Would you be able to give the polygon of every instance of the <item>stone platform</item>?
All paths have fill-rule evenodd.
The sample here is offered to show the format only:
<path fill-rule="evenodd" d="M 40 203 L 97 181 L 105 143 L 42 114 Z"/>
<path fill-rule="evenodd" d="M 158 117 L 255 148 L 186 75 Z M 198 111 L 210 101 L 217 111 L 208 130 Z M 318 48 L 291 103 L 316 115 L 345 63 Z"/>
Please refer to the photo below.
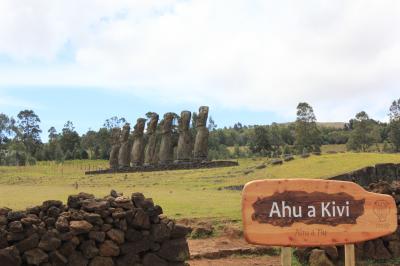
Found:
<path fill-rule="evenodd" d="M 145 172 L 159 171 L 178 170 L 183 170 L 198 169 L 207 168 L 230 167 L 237 166 L 239 165 L 237 161 L 223 161 L 217 160 L 219 161 L 195 162 L 184 162 L 167 164 L 163 165 L 149 166 L 139 166 L 131 167 L 116 169 L 105 169 L 90 171 L 86 171 L 85 174 L 88 175 L 99 174 L 122 173 Z"/>

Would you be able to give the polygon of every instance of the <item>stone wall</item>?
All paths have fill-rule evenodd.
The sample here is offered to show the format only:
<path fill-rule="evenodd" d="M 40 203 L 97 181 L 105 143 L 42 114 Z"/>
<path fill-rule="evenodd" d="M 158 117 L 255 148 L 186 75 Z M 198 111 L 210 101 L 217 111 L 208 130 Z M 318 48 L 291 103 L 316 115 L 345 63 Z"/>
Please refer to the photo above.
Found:
<path fill-rule="evenodd" d="M 356 170 L 349 173 L 338 175 L 328 179 L 334 180 L 351 181 L 363 186 L 366 190 L 378 193 L 387 194 L 393 196 L 396 202 L 399 214 L 400 212 L 400 164 L 385 163 Z M 386 260 L 400 257 L 400 228 L 395 233 L 381 238 L 356 244 L 355 248 L 357 260 Z M 321 261 L 326 265 L 341 265 L 340 262 L 344 260 L 344 251 L 343 246 L 331 246 L 329 247 L 307 248 L 300 248 L 296 249 L 295 254 L 301 261 L 310 265 L 320 265 Z M 398 224 L 400 224 L 400 215 L 398 215 Z"/>
<path fill-rule="evenodd" d="M 380 181 L 386 181 L 390 183 L 394 181 L 400 180 L 400 164 L 388 163 L 381 164 L 377 164 L 374 166 L 365 167 L 354 171 L 336 176 L 329 178 L 329 179 L 333 180 L 352 181 L 364 187 L 368 187 L 372 183 Z"/>
<path fill-rule="evenodd" d="M 113 266 L 129 266 L 133 265 L 142 266 L 177 266 L 186 265 L 185 260 L 189 259 L 189 251 L 186 236 L 190 232 L 190 228 L 175 223 L 162 214 L 162 208 L 154 204 L 151 199 L 147 199 L 140 193 L 133 193 L 131 197 L 127 197 L 112 190 L 109 196 L 98 200 L 92 194 L 82 193 L 69 196 L 67 206 L 57 200 L 44 201 L 42 205 L 28 208 L 24 211 L 13 211 L 7 208 L 0 208 L 0 266 L 34 265 Z"/>

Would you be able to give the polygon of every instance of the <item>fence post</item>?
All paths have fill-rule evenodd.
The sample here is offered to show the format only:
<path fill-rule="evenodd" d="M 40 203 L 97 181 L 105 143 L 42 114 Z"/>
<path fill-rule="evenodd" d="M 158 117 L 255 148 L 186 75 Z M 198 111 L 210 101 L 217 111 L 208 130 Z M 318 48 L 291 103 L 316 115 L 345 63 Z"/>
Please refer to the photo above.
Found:
<path fill-rule="evenodd" d="M 292 258 L 292 251 L 291 247 L 281 247 L 281 265 L 284 266 L 291 266 Z"/>
<path fill-rule="evenodd" d="M 355 266 L 355 251 L 354 244 L 346 244 L 345 247 L 345 266 Z"/>

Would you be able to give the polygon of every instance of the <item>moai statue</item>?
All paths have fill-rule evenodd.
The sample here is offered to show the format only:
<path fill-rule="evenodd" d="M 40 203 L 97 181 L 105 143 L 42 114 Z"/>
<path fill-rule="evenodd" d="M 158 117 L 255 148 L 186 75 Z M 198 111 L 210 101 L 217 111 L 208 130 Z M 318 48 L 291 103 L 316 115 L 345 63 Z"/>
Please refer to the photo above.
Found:
<path fill-rule="evenodd" d="M 172 129 L 172 125 L 174 117 L 174 113 L 165 113 L 163 119 L 161 126 L 161 135 L 162 133 L 161 139 L 159 155 L 159 164 L 162 165 L 169 164 L 173 162 L 173 156 Z"/>
<path fill-rule="evenodd" d="M 144 158 L 144 148 L 145 146 L 143 133 L 144 131 L 145 123 L 146 119 L 142 118 L 138 118 L 137 121 L 136 125 L 134 126 L 133 137 L 133 143 L 131 153 L 131 165 L 134 166 L 140 166 L 143 164 Z"/>
<path fill-rule="evenodd" d="M 154 165 L 157 163 L 156 144 L 157 137 L 156 132 L 158 122 L 159 118 L 159 114 L 153 113 L 151 117 L 149 122 L 147 124 L 146 136 L 147 140 L 147 145 L 145 149 L 145 155 L 144 164 L 147 165 Z"/>
<path fill-rule="evenodd" d="M 111 145 L 112 145 L 110 153 L 109 161 L 110 169 L 117 169 L 118 167 L 118 157 L 120 146 L 120 140 L 121 132 L 120 128 L 117 127 L 112 129 L 111 140 Z"/>
<path fill-rule="evenodd" d="M 209 132 L 207 127 L 206 126 L 208 115 L 209 109 L 210 108 L 206 106 L 202 106 L 199 108 L 199 112 L 196 119 L 196 128 L 197 132 L 194 147 L 194 160 L 197 161 L 203 161 L 207 160 L 208 156 L 208 142 Z"/>
<path fill-rule="evenodd" d="M 180 118 L 178 120 L 178 124 L 179 136 L 177 150 L 177 157 L 176 161 L 179 162 L 188 162 L 191 160 L 192 156 L 192 140 L 191 135 L 189 131 L 189 129 L 191 118 L 191 112 L 189 111 L 182 111 L 181 114 Z"/>
<path fill-rule="evenodd" d="M 130 124 L 126 123 L 123 127 L 121 134 L 120 143 L 120 147 L 118 157 L 118 166 L 120 169 L 127 168 L 130 166 L 130 157 L 129 144 Z"/>

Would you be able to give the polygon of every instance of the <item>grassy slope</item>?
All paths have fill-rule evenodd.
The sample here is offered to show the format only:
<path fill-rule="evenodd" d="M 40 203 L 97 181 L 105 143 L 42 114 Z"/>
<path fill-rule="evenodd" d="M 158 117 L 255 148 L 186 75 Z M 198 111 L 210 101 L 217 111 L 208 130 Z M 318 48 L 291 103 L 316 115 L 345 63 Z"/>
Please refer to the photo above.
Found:
<path fill-rule="evenodd" d="M 322 145 L 321 147 L 321 151 L 322 153 L 329 152 L 345 152 L 347 151 L 346 144 L 329 144 L 327 145 Z"/>
<path fill-rule="evenodd" d="M 328 152 L 345 152 L 347 151 L 346 144 L 329 144 L 327 145 L 322 145 L 321 148 L 321 152 L 325 153 Z M 246 152 L 248 151 L 248 147 L 246 146 L 240 146 L 239 148 L 241 152 Z M 230 153 L 234 153 L 235 146 L 228 146 L 227 148 Z M 382 146 L 382 144 L 379 145 Z"/>
<path fill-rule="evenodd" d="M 271 166 L 258 170 L 253 168 L 268 160 L 266 158 L 248 159 L 239 159 L 240 167 L 209 169 L 173 171 L 161 172 L 87 176 L 82 173 L 86 169 L 96 167 L 107 167 L 107 161 L 74 161 L 59 165 L 52 163 L 41 163 L 35 166 L 25 167 L 0 167 L 0 206 L 6 206 L 17 209 L 21 209 L 31 205 L 38 204 L 47 199 L 59 199 L 65 201 L 68 195 L 83 191 L 93 193 L 99 196 L 106 195 L 113 188 L 128 195 L 133 192 L 139 191 L 152 198 L 163 207 L 166 214 L 173 217 L 212 217 L 236 219 L 240 218 L 240 191 L 217 190 L 218 188 L 231 185 L 240 185 L 252 180 L 270 178 L 324 178 L 377 163 L 388 162 L 400 163 L 400 155 L 388 154 L 358 153 L 340 153 L 328 155 L 315 156 L 305 159 L 298 158 L 281 166 Z M 254 171 L 246 175 L 242 172 L 250 168 Z M 74 188 L 75 181 L 79 186 L 78 190 Z"/>

